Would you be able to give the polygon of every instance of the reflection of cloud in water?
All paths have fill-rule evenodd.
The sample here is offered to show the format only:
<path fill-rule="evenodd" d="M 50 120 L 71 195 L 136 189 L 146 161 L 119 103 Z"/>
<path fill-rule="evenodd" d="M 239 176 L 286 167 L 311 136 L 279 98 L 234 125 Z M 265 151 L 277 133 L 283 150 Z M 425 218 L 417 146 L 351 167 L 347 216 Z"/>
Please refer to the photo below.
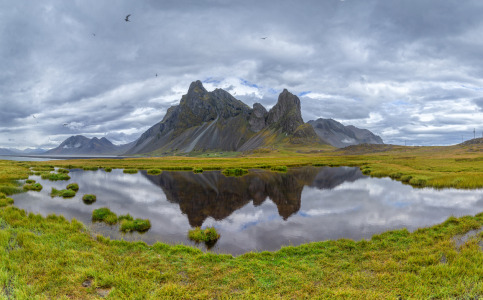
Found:
<path fill-rule="evenodd" d="M 142 240 L 152 243 L 158 240 L 163 242 L 193 244 L 185 237 L 192 226 L 215 226 L 220 232 L 222 237 L 215 246 L 216 251 L 233 253 L 237 254 L 254 250 L 277 250 L 282 245 L 296 245 L 304 242 L 343 238 L 362 239 L 387 230 L 406 227 L 410 230 L 442 222 L 451 215 L 458 216 L 483 212 L 483 190 L 453 190 L 416 189 L 387 178 L 380 179 L 363 176 L 358 168 L 323 168 L 306 167 L 290 169 L 286 174 L 262 170 L 254 170 L 242 177 L 225 177 L 218 170 L 196 174 L 189 172 L 165 172 L 156 176 L 147 175 L 145 171 L 135 174 L 123 174 L 121 169 L 113 172 L 72 170 L 69 182 L 48 182 L 37 176 L 31 176 L 45 187 L 41 192 L 30 192 L 13 196 L 16 205 L 29 211 L 46 215 L 53 213 L 61 214 L 70 219 L 74 217 L 87 224 L 91 223 L 92 210 L 106 206 L 118 214 L 129 213 L 135 217 L 151 219 L 152 228 L 143 235 L 136 233 L 122 235 L 116 226 L 111 227 L 97 223 L 89 226 L 96 232 L 100 232 L 113 238 L 131 240 Z M 76 197 L 69 199 L 49 197 L 52 186 L 61 190 L 71 181 L 79 183 L 80 189 Z M 87 193 L 96 194 L 98 199 L 93 205 L 85 205 L 80 198 Z"/>

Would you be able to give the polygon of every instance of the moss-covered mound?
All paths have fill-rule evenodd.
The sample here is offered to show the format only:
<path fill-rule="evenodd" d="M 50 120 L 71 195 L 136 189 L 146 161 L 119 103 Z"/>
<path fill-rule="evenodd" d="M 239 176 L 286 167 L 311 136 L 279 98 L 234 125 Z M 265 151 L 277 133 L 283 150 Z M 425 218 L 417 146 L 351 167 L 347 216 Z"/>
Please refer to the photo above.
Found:
<path fill-rule="evenodd" d="M 201 168 L 194 168 L 193 171 L 195 173 L 202 173 L 203 171 L 203 169 Z"/>
<path fill-rule="evenodd" d="M 27 184 L 23 186 L 23 189 L 28 191 L 32 190 L 33 191 L 40 191 L 44 188 L 43 187 L 40 183 L 34 183 L 32 184 Z"/>
<path fill-rule="evenodd" d="M 98 167 L 88 166 L 84 166 L 83 169 L 85 171 L 97 171 L 99 168 Z"/>
<path fill-rule="evenodd" d="M 82 199 L 84 203 L 89 204 L 91 204 L 95 202 L 96 200 L 96 195 L 89 194 L 85 194 Z"/>
<path fill-rule="evenodd" d="M 32 184 L 37 182 L 36 181 L 32 179 L 30 179 L 26 180 L 27 185 L 28 184 Z"/>
<path fill-rule="evenodd" d="M 57 188 L 52 188 L 51 195 L 53 197 L 59 196 L 62 197 L 66 198 L 73 197 L 76 195 L 76 192 L 72 190 L 68 189 L 60 190 L 55 189 Z"/>
<path fill-rule="evenodd" d="M 111 225 L 115 224 L 118 222 L 117 215 L 108 208 L 104 206 L 104 208 L 97 209 L 93 211 L 92 216 L 93 221 L 99 221 L 104 222 Z"/>
<path fill-rule="evenodd" d="M 271 169 L 272 170 L 274 171 L 285 172 L 287 171 L 287 167 L 285 166 L 272 166 Z"/>
<path fill-rule="evenodd" d="M 132 220 L 124 219 L 121 223 L 121 228 L 120 226 L 121 231 L 139 231 L 141 232 L 146 231 L 151 228 L 150 220 L 146 219 L 138 219 Z"/>
<path fill-rule="evenodd" d="M 62 168 L 61 168 L 56 171 L 59 173 L 68 174 L 70 171 L 66 169 Z"/>
<path fill-rule="evenodd" d="M 107 168 L 104 168 L 105 172 L 111 172 L 112 170 L 113 169 L 109 167 L 105 167 Z"/>
<path fill-rule="evenodd" d="M 60 173 L 61 174 L 51 173 L 45 173 L 41 175 L 41 178 L 45 180 L 46 179 L 50 180 L 51 181 L 68 180 L 70 179 L 70 176 L 66 174 Z"/>
<path fill-rule="evenodd" d="M 72 184 L 68 184 L 66 188 L 67 189 L 72 190 L 76 192 L 79 190 L 79 187 L 77 183 L 70 183 Z"/>
<path fill-rule="evenodd" d="M 220 236 L 214 227 L 209 227 L 205 229 L 201 229 L 200 227 L 196 227 L 195 229 L 189 230 L 188 237 L 192 240 L 199 242 L 203 241 L 204 242 L 212 242 L 217 241 L 220 237 Z"/>
<path fill-rule="evenodd" d="M 229 169 L 225 169 L 221 172 L 226 176 L 241 176 L 248 173 L 248 170 L 240 168 L 227 168 Z"/>
<path fill-rule="evenodd" d="M 134 174 L 138 173 L 138 170 L 136 169 L 125 169 L 124 168 L 123 173 L 130 174 Z"/>

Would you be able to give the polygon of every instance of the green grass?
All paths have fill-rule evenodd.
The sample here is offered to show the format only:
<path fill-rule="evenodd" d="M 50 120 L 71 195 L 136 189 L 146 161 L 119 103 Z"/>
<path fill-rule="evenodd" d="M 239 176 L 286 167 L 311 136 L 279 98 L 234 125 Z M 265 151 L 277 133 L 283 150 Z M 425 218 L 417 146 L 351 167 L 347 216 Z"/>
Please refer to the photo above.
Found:
<path fill-rule="evenodd" d="M 59 173 L 68 174 L 70 171 L 66 169 L 62 168 L 60 168 L 56 171 Z"/>
<path fill-rule="evenodd" d="M 142 220 L 144 219 L 139 219 L 131 220 L 125 219 L 121 221 L 120 230 L 123 231 L 138 231 L 143 232 L 148 230 L 151 228 L 151 224 L 149 220 L 148 219 Z"/>
<path fill-rule="evenodd" d="M 109 167 L 105 167 L 107 168 L 104 168 L 105 172 L 111 172 L 112 170 L 113 169 Z"/>
<path fill-rule="evenodd" d="M 85 171 L 97 171 L 99 169 L 98 166 L 85 166 L 81 168 Z"/>
<path fill-rule="evenodd" d="M 225 169 L 221 172 L 226 176 L 241 176 L 248 173 L 248 170 L 240 168 L 227 168 L 229 169 Z"/>
<path fill-rule="evenodd" d="M 201 229 L 200 227 L 196 227 L 195 229 L 189 230 L 188 235 L 189 239 L 193 240 L 197 242 L 213 242 L 217 241 L 220 237 L 220 236 L 214 227 L 209 227 L 205 229 Z"/>
<path fill-rule="evenodd" d="M 7 197 L 5 197 L 1 198 L 0 196 L 0 207 L 3 207 L 14 204 L 14 199 Z"/>
<path fill-rule="evenodd" d="M 111 225 L 115 224 L 118 222 L 117 215 L 109 210 L 109 208 L 105 207 L 104 208 L 100 208 L 93 211 L 92 216 L 92 220 L 95 221 L 99 221 L 104 222 Z"/>
<path fill-rule="evenodd" d="M 95 202 L 97 198 L 96 199 L 96 195 L 89 194 L 85 194 L 82 199 L 84 203 L 89 204 L 91 204 Z"/>
<path fill-rule="evenodd" d="M 72 190 L 68 189 L 61 190 L 57 190 L 57 189 L 52 187 L 51 196 L 54 197 L 58 196 L 61 197 L 67 198 L 74 197 L 76 194 L 76 192 Z"/>
<path fill-rule="evenodd" d="M 27 185 L 28 184 L 32 184 L 37 182 L 36 181 L 31 179 L 30 179 L 26 180 Z"/>
<path fill-rule="evenodd" d="M 194 168 L 193 171 L 195 173 L 202 173 L 203 171 L 203 169 L 201 168 Z"/>
<path fill-rule="evenodd" d="M 138 173 L 138 169 L 125 169 L 124 168 L 123 173 L 130 174 L 134 174 Z"/>
<path fill-rule="evenodd" d="M 162 170 L 158 169 L 148 169 L 147 172 L 147 174 L 152 175 L 158 175 L 162 173 Z"/>
<path fill-rule="evenodd" d="M 119 218 L 117 218 L 119 222 L 124 220 L 133 221 L 134 219 L 129 213 L 125 215 L 121 215 L 117 217 Z"/>
<path fill-rule="evenodd" d="M 285 172 L 287 171 L 287 167 L 285 166 L 272 166 L 271 169 L 272 170 L 274 171 Z"/>
<path fill-rule="evenodd" d="M 40 191 L 44 188 L 43 187 L 40 183 L 34 183 L 32 184 L 25 184 L 23 187 L 23 189 L 29 191 L 29 190 L 36 191 Z"/>
<path fill-rule="evenodd" d="M 50 180 L 51 181 L 70 180 L 70 176 L 66 174 L 60 173 L 61 174 L 51 173 L 45 173 L 41 175 L 41 178 L 45 180 L 46 179 Z"/>
<path fill-rule="evenodd" d="M 79 190 L 79 185 L 76 183 L 70 183 L 72 184 L 68 184 L 66 188 L 67 189 L 72 190 L 76 192 Z"/>

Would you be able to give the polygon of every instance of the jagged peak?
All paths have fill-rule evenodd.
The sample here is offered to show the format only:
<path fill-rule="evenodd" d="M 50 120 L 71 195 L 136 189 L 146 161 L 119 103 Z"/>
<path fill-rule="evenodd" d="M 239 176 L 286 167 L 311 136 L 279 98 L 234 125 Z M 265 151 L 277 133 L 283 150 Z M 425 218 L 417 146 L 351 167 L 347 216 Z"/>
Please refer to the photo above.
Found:
<path fill-rule="evenodd" d="M 190 85 L 188 92 L 188 94 L 195 93 L 206 93 L 208 92 L 204 87 L 201 81 L 199 80 L 193 81 Z"/>

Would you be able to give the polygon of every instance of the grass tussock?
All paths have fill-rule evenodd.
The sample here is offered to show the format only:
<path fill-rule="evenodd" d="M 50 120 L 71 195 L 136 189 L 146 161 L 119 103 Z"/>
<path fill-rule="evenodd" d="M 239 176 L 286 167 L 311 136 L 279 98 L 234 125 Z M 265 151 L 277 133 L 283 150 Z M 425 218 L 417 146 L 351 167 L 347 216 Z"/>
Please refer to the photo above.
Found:
<path fill-rule="evenodd" d="M 67 174 L 71 171 L 68 170 L 63 168 L 59 168 L 57 171 L 58 173 Z"/>
<path fill-rule="evenodd" d="M 201 168 L 193 168 L 193 172 L 196 173 L 203 173 L 203 169 Z"/>
<path fill-rule="evenodd" d="M 125 169 L 124 168 L 123 173 L 130 174 L 134 174 L 138 173 L 138 169 Z"/>
<path fill-rule="evenodd" d="M 162 173 L 162 170 L 158 169 L 148 169 L 147 172 L 147 174 L 152 175 L 158 175 Z"/>
<path fill-rule="evenodd" d="M 59 174 L 53 173 L 45 173 L 41 175 L 41 178 L 45 180 L 56 181 L 66 180 L 70 180 L 70 176 L 66 174 L 60 173 Z"/>
<path fill-rule="evenodd" d="M 200 227 L 196 227 L 195 229 L 189 230 L 188 235 L 189 239 L 193 240 L 197 242 L 213 242 L 217 241 L 220 237 L 220 236 L 214 227 L 209 227 L 205 229 L 201 229 Z"/>
<path fill-rule="evenodd" d="M 287 167 L 285 166 L 273 166 L 272 165 L 271 170 L 276 171 L 283 172 L 287 172 Z"/>
<path fill-rule="evenodd" d="M 104 222 L 111 225 L 116 224 L 118 221 L 117 215 L 113 212 L 111 212 L 109 208 L 105 207 L 104 208 L 100 208 L 93 211 L 92 216 L 92 220 L 95 221 L 99 221 Z"/>
<path fill-rule="evenodd" d="M 44 188 L 43 187 L 40 183 L 34 183 L 32 184 L 25 184 L 23 187 L 24 190 L 29 191 L 40 191 Z"/>
<path fill-rule="evenodd" d="M 3 193 L 4 197 L 1 196 L 3 195 L 0 195 L 0 207 L 4 207 L 14 204 L 14 199 L 7 197 L 6 198 L 4 194 Z"/>
<path fill-rule="evenodd" d="M 105 167 L 107 168 L 104 168 L 105 172 L 111 172 L 112 170 L 113 169 L 109 167 Z"/>
<path fill-rule="evenodd" d="M 147 219 L 139 219 L 131 220 L 125 219 L 121 221 L 120 230 L 126 232 L 132 231 L 136 231 L 143 232 L 148 230 L 151 228 L 151 224 L 149 220 Z"/>
<path fill-rule="evenodd" d="M 72 184 L 68 184 L 66 188 L 67 189 L 72 190 L 76 192 L 79 190 L 79 185 L 76 183 L 70 183 Z"/>
<path fill-rule="evenodd" d="M 248 170 L 240 168 L 227 168 L 229 169 L 225 169 L 221 172 L 226 176 L 240 176 L 244 175 L 248 173 Z"/>
<path fill-rule="evenodd" d="M 89 204 L 91 204 L 95 202 L 97 198 L 96 195 L 89 194 L 85 194 L 82 199 L 84 203 Z"/>
<path fill-rule="evenodd" d="M 53 197 L 60 196 L 58 197 L 69 198 L 74 197 L 76 194 L 76 192 L 72 190 L 68 189 L 61 190 L 57 190 L 57 189 L 52 187 L 51 196 Z"/>
<path fill-rule="evenodd" d="M 26 180 L 27 185 L 28 184 L 32 184 L 37 182 L 36 181 L 31 179 L 30 179 Z"/>

